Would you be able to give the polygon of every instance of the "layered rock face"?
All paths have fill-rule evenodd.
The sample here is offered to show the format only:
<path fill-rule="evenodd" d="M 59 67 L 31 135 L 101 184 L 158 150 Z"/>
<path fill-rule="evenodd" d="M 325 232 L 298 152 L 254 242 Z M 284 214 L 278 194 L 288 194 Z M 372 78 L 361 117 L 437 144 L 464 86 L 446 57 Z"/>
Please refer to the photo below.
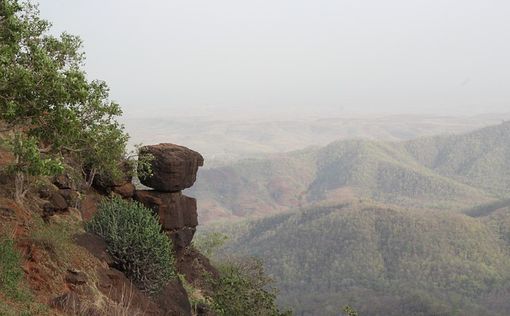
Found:
<path fill-rule="evenodd" d="M 150 154 L 155 158 L 151 161 L 152 175 L 140 179 L 143 184 L 155 190 L 139 190 L 134 193 L 134 199 L 135 199 L 154 211 L 159 217 L 163 228 L 172 239 L 176 250 L 184 249 L 190 245 L 198 224 L 197 205 L 195 199 L 181 194 L 183 189 L 191 187 L 195 182 L 198 169 L 204 162 L 203 157 L 198 153 L 185 147 L 172 144 L 164 144 L 152 145 L 143 147 L 140 152 L 142 154 Z"/>

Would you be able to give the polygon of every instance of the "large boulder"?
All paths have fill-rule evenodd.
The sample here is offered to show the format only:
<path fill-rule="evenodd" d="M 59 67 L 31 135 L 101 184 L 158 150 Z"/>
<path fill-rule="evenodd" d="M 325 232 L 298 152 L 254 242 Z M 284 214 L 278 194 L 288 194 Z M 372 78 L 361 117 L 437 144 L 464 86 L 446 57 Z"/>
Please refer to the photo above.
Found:
<path fill-rule="evenodd" d="M 156 190 L 164 192 L 177 192 L 183 190 L 192 186 L 196 180 L 196 175 L 199 167 L 203 166 L 204 160 L 202 156 L 197 152 L 189 149 L 185 147 L 167 143 L 147 146 L 141 148 L 140 155 L 151 154 L 154 158 L 151 162 L 152 172 L 152 176 L 140 176 L 141 183 Z"/>
<path fill-rule="evenodd" d="M 125 185 L 112 187 L 112 191 L 124 198 L 129 198 L 133 197 L 134 194 L 136 189 L 133 183 L 126 183 L 124 184 Z"/>
<path fill-rule="evenodd" d="M 179 192 L 172 193 L 168 192 L 161 192 L 149 190 L 135 191 L 134 198 L 152 210 L 158 215 L 163 228 L 171 238 L 176 249 L 184 248 L 190 245 L 198 224 L 197 205 L 195 199 L 186 196 Z"/>
<path fill-rule="evenodd" d="M 87 221 L 91 220 L 98 210 L 98 207 L 101 201 L 104 197 L 104 196 L 100 194 L 93 190 L 89 190 L 85 195 L 80 204 L 79 210 L 80 210 L 83 220 Z"/>
<path fill-rule="evenodd" d="M 170 239 L 172 240 L 174 248 L 177 252 L 190 246 L 197 228 L 193 227 L 185 227 L 180 229 L 168 231 L 166 232 Z"/>
<path fill-rule="evenodd" d="M 155 299 L 159 306 L 163 311 L 162 315 L 170 315 L 189 316 L 193 315 L 192 312 L 192 308 L 189 300 L 188 295 L 182 283 L 179 278 L 173 278 L 161 291 L 161 292 L 156 295 Z"/>
<path fill-rule="evenodd" d="M 180 229 L 186 227 L 195 227 L 198 225 L 197 214 L 197 205 L 195 199 L 184 195 L 180 192 L 173 193 L 161 192 L 149 190 L 140 190 L 135 192 L 135 199 L 154 211 L 159 217 L 164 230 L 171 230 Z"/>

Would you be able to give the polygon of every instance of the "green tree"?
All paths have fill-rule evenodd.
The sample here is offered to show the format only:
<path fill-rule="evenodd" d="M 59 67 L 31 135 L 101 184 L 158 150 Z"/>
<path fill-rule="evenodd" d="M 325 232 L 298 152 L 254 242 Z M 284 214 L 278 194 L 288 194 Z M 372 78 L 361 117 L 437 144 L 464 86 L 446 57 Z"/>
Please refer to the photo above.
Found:
<path fill-rule="evenodd" d="M 14 164 L 9 167 L 9 171 L 15 175 L 15 197 L 18 202 L 21 202 L 26 192 L 26 184 L 32 176 L 53 175 L 63 172 L 63 165 L 61 160 L 52 158 L 44 158 L 41 154 L 37 145 L 37 140 L 33 137 L 28 137 L 24 134 L 20 133 L 16 133 L 8 143 L 8 144 L 15 158 Z"/>
<path fill-rule="evenodd" d="M 88 81 L 83 69 L 84 55 L 81 49 L 82 43 L 79 37 L 64 33 L 59 36 L 54 36 L 49 33 L 51 23 L 40 18 L 37 6 L 30 2 L 21 2 L 17 0 L 0 0 L 0 119 L 6 122 L 13 131 L 26 133 L 30 137 L 35 137 L 40 151 L 50 155 L 70 156 L 81 163 L 89 185 L 98 173 L 109 173 L 114 176 L 118 170 L 118 163 L 124 155 L 127 135 L 116 119 L 122 113 L 118 104 L 109 100 L 109 88 L 103 81 Z"/>

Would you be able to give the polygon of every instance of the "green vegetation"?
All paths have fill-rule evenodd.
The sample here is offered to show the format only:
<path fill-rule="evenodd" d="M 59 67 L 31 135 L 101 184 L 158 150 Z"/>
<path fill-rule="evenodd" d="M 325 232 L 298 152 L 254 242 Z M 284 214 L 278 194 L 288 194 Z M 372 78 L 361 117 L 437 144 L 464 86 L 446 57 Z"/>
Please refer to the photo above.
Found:
<path fill-rule="evenodd" d="M 353 308 L 349 306 L 345 306 L 343 309 L 343 313 L 344 311 L 345 315 L 350 316 L 358 316 L 358 314 Z"/>
<path fill-rule="evenodd" d="M 481 221 L 485 223 L 489 226 L 491 230 L 498 234 L 502 240 L 504 240 L 510 246 L 510 205 L 496 209 L 495 209 L 487 216 L 479 218 Z"/>
<path fill-rule="evenodd" d="M 294 308 L 297 315 L 338 315 L 343 305 L 351 306 L 362 315 L 508 315 L 508 292 L 510 285 L 510 212 L 509 208 L 510 184 L 510 123 L 503 123 L 466 134 L 424 138 L 398 143 L 357 140 L 338 141 L 319 149 L 313 148 L 263 159 L 244 160 L 229 166 L 203 170 L 193 191 L 203 205 L 221 205 L 223 213 L 249 219 L 263 213 L 289 211 L 282 214 L 249 222 L 242 222 L 231 228 L 224 225 L 210 226 L 212 231 L 231 231 L 229 240 L 220 255 L 256 256 L 264 260 L 270 275 L 275 279 L 280 290 L 280 304 Z"/>
<path fill-rule="evenodd" d="M 86 230 L 102 237 L 107 243 L 109 252 L 112 256 L 118 268 L 122 271 L 141 289 L 149 293 L 156 293 L 171 278 L 175 276 L 172 247 L 169 237 L 162 232 L 158 219 L 154 216 L 152 211 L 137 202 L 126 201 L 119 198 L 105 200 L 100 204 L 98 212 L 91 221 L 86 224 Z"/>
<path fill-rule="evenodd" d="M 7 146 L 11 151 L 15 158 L 15 164 L 10 166 L 8 172 L 15 174 L 15 187 L 16 191 L 15 196 L 18 202 L 22 199 L 26 192 L 25 187 L 25 183 L 30 183 L 31 177 L 56 175 L 62 172 L 64 168 L 61 159 L 43 158 L 39 150 L 37 143 L 37 139 L 34 137 L 28 137 L 24 134 L 20 133 L 15 133 L 11 140 L 7 141 Z"/>
<path fill-rule="evenodd" d="M 235 315 L 288 316 L 292 315 L 292 311 L 281 312 L 278 308 L 276 302 L 277 291 L 273 284 L 273 280 L 266 275 L 261 261 L 257 259 L 248 257 L 240 258 L 224 257 L 218 258 L 216 255 L 218 250 L 229 240 L 225 234 L 218 232 L 203 232 L 194 238 L 193 246 L 203 254 L 215 260 L 211 261 L 218 270 L 220 274 L 218 280 L 209 276 L 207 278 L 213 293 L 212 297 L 205 298 L 199 295 L 198 299 L 192 300 L 192 305 L 199 303 L 204 304 L 220 315 Z M 193 293 L 193 290 L 187 290 L 188 293 Z M 183 282 L 186 289 L 186 282 Z M 191 297 L 198 296 L 192 294 Z"/>
<path fill-rule="evenodd" d="M 270 217 L 232 227 L 230 241 L 218 256 L 225 254 L 260 257 L 266 264 L 268 272 L 273 276 L 280 291 L 280 304 L 294 308 L 296 315 L 338 315 L 341 307 L 348 304 L 362 315 L 477 315 L 487 313 L 494 315 L 507 315 L 508 307 L 501 301 L 510 285 L 510 258 L 508 238 L 510 229 L 510 212 L 501 210 L 486 222 L 461 214 L 436 211 L 425 212 L 394 209 L 365 204 L 357 205 L 346 204 L 332 207 L 314 208 Z"/>
<path fill-rule="evenodd" d="M 130 158 L 125 149 L 128 136 L 116 119 L 122 113 L 118 104 L 110 100 L 108 86 L 102 81 L 89 81 L 83 69 L 84 59 L 79 38 L 66 33 L 56 36 L 52 35 L 50 23 L 40 18 L 37 6 L 28 1 L 18 0 L 0 0 L 0 121 L 2 128 L 2 146 L 7 145 L 15 160 L 8 168 L 15 176 L 15 197 L 21 203 L 29 186 L 45 177 L 61 174 L 65 170 L 79 170 L 89 187 L 97 180 L 106 183 L 120 176 L 130 167 L 140 174 L 151 174 L 150 163 L 153 157 L 134 154 L 138 160 L 132 164 L 124 164 Z M 86 226 L 87 231 L 97 234 L 104 239 L 117 268 L 122 271 L 143 291 L 155 295 L 175 274 L 171 240 L 162 231 L 159 221 L 150 210 L 138 203 L 114 198 L 102 202 L 96 215 Z M 275 294 L 263 272 L 261 263 L 222 265 L 221 278 L 213 285 L 217 291 L 214 296 L 214 308 L 224 315 L 242 314 L 259 315 L 281 315 L 275 304 Z M 32 306 L 25 295 L 20 255 L 15 251 L 13 240 L 0 241 L 0 299 L 16 300 L 0 307 L 0 314 L 22 313 L 32 314 Z M 52 272 L 64 272 L 74 248 L 71 237 L 78 225 L 61 222 L 44 224 L 36 220 L 27 239 L 42 246 L 57 266 Z M 218 246 L 213 242 L 209 247 Z"/>
<path fill-rule="evenodd" d="M 7 239 L 0 239 L 0 292 L 7 296 L 9 298 L 16 300 L 23 300 L 29 295 L 22 285 L 24 274 L 21 268 L 21 256 L 15 248 L 13 240 Z"/>
<path fill-rule="evenodd" d="M 491 214 L 499 209 L 504 208 L 510 206 L 510 198 L 506 198 L 506 199 L 499 200 L 494 202 L 486 203 L 470 208 L 464 211 L 465 214 L 474 217 L 479 217 L 491 215 Z"/>
<path fill-rule="evenodd" d="M 0 315 L 10 316 L 27 315 L 46 315 L 47 307 L 38 303 L 34 302 L 33 297 L 25 281 L 25 275 L 22 269 L 21 255 L 18 251 L 13 240 L 6 238 L 0 238 Z"/>
<path fill-rule="evenodd" d="M 213 281 L 213 308 L 219 315 L 226 316 L 234 315 L 243 316 L 278 316 L 291 315 L 291 312 L 283 312 L 279 311 L 276 305 L 276 290 L 271 286 L 272 280 L 265 275 L 261 261 L 256 260 L 246 260 L 230 261 L 219 265 L 220 279 Z"/>
<path fill-rule="evenodd" d="M 228 236 L 220 232 L 208 232 L 210 233 L 201 234 L 195 237 L 193 241 L 193 246 L 203 254 L 208 257 L 213 256 L 219 248 L 225 244 L 228 240 Z"/>
<path fill-rule="evenodd" d="M 510 284 L 510 211 L 508 198 L 510 194 L 510 122 L 458 136 L 431 137 L 397 143 L 360 140 L 338 141 L 322 148 L 311 148 L 264 159 L 243 160 L 227 167 L 204 170 L 193 192 L 203 204 L 218 205 L 224 216 L 247 217 L 299 209 L 301 210 L 234 226 L 230 241 L 223 251 L 245 257 L 262 257 L 280 289 L 282 306 L 293 307 L 298 315 L 316 314 L 337 316 L 343 312 L 351 316 L 360 315 L 508 315 Z M 89 186 L 99 177 L 107 180 L 120 176 L 128 137 L 116 119 L 121 113 L 120 105 L 110 100 L 108 87 L 103 81 L 90 81 L 83 70 L 84 56 L 79 38 L 70 34 L 52 35 L 50 23 L 40 18 L 37 7 L 28 1 L 0 0 L 0 117 L 3 141 L 16 158 L 9 169 L 15 176 L 15 196 L 19 203 L 35 177 L 56 175 L 66 168 L 79 170 Z M 175 275 L 171 242 L 152 212 L 140 204 L 115 198 L 104 201 L 86 229 L 104 238 L 117 267 L 145 292 L 155 294 Z M 288 315 L 278 310 L 274 285 L 264 272 L 261 262 L 251 259 L 218 263 L 220 278 L 212 281 L 212 297 L 205 299 L 187 283 L 187 290 L 194 293 L 194 307 L 202 303 L 208 304 L 220 315 Z M 21 258 L 12 239 L 0 239 L 0 315 L 36 308 L 24 283 Z M 74 227 L 55 223 L 34 228 L 29 237 L 32 241 L 44 244 L 45 249 L 66 261 Z M 223 235 L 213 234 L 210 239 L 198 240 L 195 245 L 209 255 L 226 240 Z M 139 157 L 135 171 L 148 175 L 151 157 Z"/>
<path fill-rule="evenodd" d="M 510 182 L 510 123 L 503 123 L 463 135 L 446 136 L 422 138 L 405 142 L 379 142 L 367 140 L 346 140 L 334 142 L 322 148 L 313 148 L 274 156 L 270 158 L 245 160 L 227 166 L 202 170 L 196 185 L 190 190 L 202 203 L 214 207 L 204 209 L 202 213 L 213 212 L 218 215 L 245 218 L 255 217 L 261 214 L 274 213 L 314 205 L 332 205 L 361 199 L 424 210 L 431 209 L 447 211 L 461 211 L 483 203 L 489 203 L 509 197 Z"/>
<path fill-rule="evenodd" d="M 83 69 L 84 55 L 81 51 L 81 41 L 78 37 L 65 33 L 57 37 L 50 33 L 50 23 L 40 18 L 37 7 L 29 2 L 23 2 L 16 0 L 1 0 L 0 5 L 0 83 L 0 119 L 7 124 L 7 129 L 11 131 L 12 140 L 8 141 L 12 145 L 16 160 L 13 168 L 17 174 L 16 193 L 18 199 L 22 198 L 23 188 L 27 183 L 26 175 L 43 175 L 60 172 L 62 168 L 59 162 L 64 157 L 79 163 L 90 185 L 97 174 L 106 174 L 110 176 L 118 176 L 118 165 L 125 152 L 127 137 L 122 127 L 115 119 L 121 112 L 119 105 L 109 100 L 107 84 L 100 81 L 88 81 Z"/>
<path fill-rule="evenodd" d="M 488 127 L 469 133 L 461 135 L 443 136 L 428 138 L 423 138 L 403 143 L 404 147 L 409 154 L 423 165 L 437 173 L 463 183 L 503 197 L 509 195 L 510 179 L 510 171 L 508 167 L 510 163 L 510 121 L 497 125 Z"/>
<path fill-rule="evenodd" d="M 76 232 L 82 229 L 81 225 L 74 223 L 67 222 L 47 223 L 40 218 L 36 216 L 33 220 L 33 225 L 30 234 L 30 240 L 33 242 L 42 246 L 54 255 L 52 257 L 58 264 L 59 268 L 65 271 L 67 268 L 73 253 L 77 251 L 76 246 L 73 240 L 73 237 Z"/>

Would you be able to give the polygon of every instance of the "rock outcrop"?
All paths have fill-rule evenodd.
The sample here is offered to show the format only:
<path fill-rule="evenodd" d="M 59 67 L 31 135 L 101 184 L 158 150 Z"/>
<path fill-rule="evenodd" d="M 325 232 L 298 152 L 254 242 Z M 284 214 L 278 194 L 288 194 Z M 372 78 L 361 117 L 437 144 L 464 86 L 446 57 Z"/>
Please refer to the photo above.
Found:
<path fill-rule="evenodd" d="M 177 315 L 181 316 L 202 315 L 215 315 L 200 306 L 192 306 L 186 284 L 211 297 L 210 278 L 218 278 L 218 273 L 208 259 L 191 246 L 198 222 L 196 199 L 183 195 L 182 190 L 194 185 L 198 169 L 205 162 L 198 152 L 171 143 L 144 147 L 144 151 L 154 156 L 152 176 L 143 180 L 143 184 L 151 186 L 152 190 L 137 190 L 132 182 L 131 171 L 126 163 L 122 177 L 112 180 L 98 176 L 91 188 L 72 168 L 64 174 L 50 179 L 38 188 L 27 193 L 25 206 L 21 206 L 5 196 L 11 196 L 14 178 L 0 170 L 0 228 L 17 237 L 16 245 L 23 259 L 22 268 L 26 276 L 27 283 L 37 300 L 49 305 L 55 315 L 71 315 L 80 310 L 85 315 Z M 172 279 L 157 295 L 151 296 L 136 288 L 125 273 L 121 272 L 108 252 L 106 243 L 98 236 L 88 233 L 78 233 L 70 236 L 58 237 L 58 242 L 53 241 L 52 230 L 58 227 L 78 227 L 92 218 L 97 211 L 101 200 L 116 194 L 124 199 L 137 200 L 158 215 L 163 230 L 173 240 L 176 273 L 185 277 Z M 8 159 L 7 155 L 1 154 L 0 163 Z M 45 221 L 34 221 L 34 216 L 41 216 Z M 61 249 L 75 249 L 65 255 Z M 67 269 L 59 269 L 66 261 Z"/>
<path fill-rule="evenodd" d="M 202 156 L 197 152 L 182 146 L 166 143 L 161 144 L 146 146 L 140 149 L 140 155 L 144 155 L 149 154 L 153 156 L 153 160 L 151 161 L 152 175 L 139 178 L 141 183 L 158 191 L 165 192 L 177 192 L 183 190 L 192 186 L 196 180 L 196 175 L 199 167 L 203 166 L 204 160 Z"/>
<path fill-rule="evenodd" d="M 159 217 L 163 228 L 172 239 L 175 247 L 180 248 L 186 247 L 190 244 L 198 224 L 196 199 L 184 195 L 180 192 L 173 193 L 167 192 L 161 192 L 149 190 L 135 191 L 135 199 L 139 201 L 146 206 L 152 209 Z"/>
<path fill-rule="evenodd" d="M 195 182 L 198 169 L 204 162 L 203 157 L 198 153 L 185 147 L 167 143 L 155 145 L 146 146 L 141 149 L 140 154 L 150 154 L 154 157 L 151 162 L 152 170 L 151 176 L 140 179 L 143 184 L 155 190 L 142 190 L 134 192 L 134 198 L 154 211 L 159 217 L 163 228 L 171 238 L 177 251 L 185 248 L 190 245 L 198 224 L 197 205 L 195 199 L 182 194 L 181 190 L 191 187 Z"/>

